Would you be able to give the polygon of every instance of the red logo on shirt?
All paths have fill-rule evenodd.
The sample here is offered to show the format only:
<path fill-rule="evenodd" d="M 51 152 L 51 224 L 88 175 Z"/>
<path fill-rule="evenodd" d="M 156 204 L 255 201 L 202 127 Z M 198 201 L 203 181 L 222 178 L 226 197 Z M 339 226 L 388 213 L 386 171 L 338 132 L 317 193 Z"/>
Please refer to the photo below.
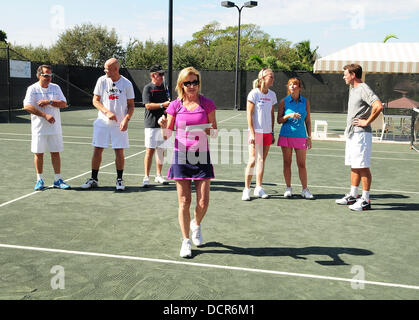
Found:
<path fill-rule="evenodd" d="M 118 100 L 119 98 L 120 97 L 112 94 L 110 95 L 109 96 L 109 100 Z"/>

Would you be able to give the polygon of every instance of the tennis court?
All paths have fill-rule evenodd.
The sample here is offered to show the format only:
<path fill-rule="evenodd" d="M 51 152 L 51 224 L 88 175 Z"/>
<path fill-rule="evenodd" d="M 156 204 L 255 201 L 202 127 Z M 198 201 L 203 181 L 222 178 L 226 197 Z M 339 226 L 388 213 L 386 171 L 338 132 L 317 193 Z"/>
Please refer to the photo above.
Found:
<path fill-rule="evenodd" d="M 61 156 L 63 178 L 73 187 L 70 191 L 51 189 L 34 193 L 35 173 L 30 146 L 30 114 L 18 116 L 16 123 L 0 124 L 1 165 L 2 181 L 0 188 L 0 265 L 1 282 L 0 299 L 157 299 L 196 300 L 251 299 L 260 300 L 311 299 L 419 299 L 419 260 L 418 241 L 419 219 L 419 156 L 405 144 L 374 143 L 372 158 L 373 183 L 371 193 L 372 211 L 352 212 L 347 207 L 335 205 L 335 200 L 345 194 L 349 187 L 349 169 L 344 166 L 344 141 L 316 140 L 307 155 L 309 186 L 317 200 L 309 201 L 296 196 L 292 199 L 283 199 L 282 153 L 279 147 L 272 147 L 268 157 L 264 180 L 264 189 L 272 198 L 264 200 L 252 198 L 250 202 L 241 201 L 247 150 L 232 140 L 219 145 L 219 160 L 214 166 L 216 177 L 212 182 L 210 206 L 202 225 L 205 246 L 199 248 L 193 247 L 192 259 L 179 258 L 181 236 L 177 219 L 177 196 L 174 182 L 145 189 L 139 187 L 143 177 L 144 144 L 143 109 L 136 108 L 129 130 L 131 148 L 127 149 L 124 176 L 126 191 L 116 193 L 114 155 L 112 150 L 105 150 L 99 175 L 100 189 L 83 190 L 78 187 L 90 177 L 92 123 L 98 112 L 93 108 L 76 108 L 61 113 L 65 149 Z M 246 127 L 246 113 L 241 111 L 217 111 L 219 129 L 243 131 Z M 345 114 L 312 114 L 312 120 L 328 120 L 330 133 L 342 134 L 345 124 Z M 54 181 L 49 155 L 45 155 L 44 175 L 47 186 Z M 296 193 L 301 191 L 294 157 L 293 168 L 293 186 Z M 220 161 L 223 150 L 230 155 L 229 161 Z M 162 169 L 167 172 L 168 164 Z"/>

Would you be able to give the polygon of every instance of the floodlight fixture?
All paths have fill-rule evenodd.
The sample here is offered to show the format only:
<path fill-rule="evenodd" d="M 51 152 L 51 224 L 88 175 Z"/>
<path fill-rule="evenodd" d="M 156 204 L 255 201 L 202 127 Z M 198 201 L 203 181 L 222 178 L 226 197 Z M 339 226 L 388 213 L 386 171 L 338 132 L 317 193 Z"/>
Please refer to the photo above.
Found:
<path fill-rule="evenodd" d="M 222 6 L 228 8 L 235 7 L 235 3 L 230 1 L 222 1 L 221 4 Z"/>
<path fill-rule="evenodd" d="M 251 8 L 256 7 L 257 5 L 257 1 L 248 1 L 244 3 L 244 7 Z"/>

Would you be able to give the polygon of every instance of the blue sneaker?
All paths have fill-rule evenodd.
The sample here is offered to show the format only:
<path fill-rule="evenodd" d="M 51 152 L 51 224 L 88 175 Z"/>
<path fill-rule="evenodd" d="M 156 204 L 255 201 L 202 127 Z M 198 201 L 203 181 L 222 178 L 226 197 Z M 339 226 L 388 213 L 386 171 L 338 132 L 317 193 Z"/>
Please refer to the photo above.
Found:
<path fill-rule="evenodd" d="M 65 189 L 69 189 L 70 187 L 69 185 L 65 183 L 62 179 L 60 179 L 56 181 L 55 180 L 53 186 L 54 188 Z"/>
<path fill-rule="evenodd" d="M 45 188 L 44 183 L 45 182 L 41 179 L 39 180 L 38 180 L 34 188 L 35 191 L 39 191 L 44 189 Z"/>

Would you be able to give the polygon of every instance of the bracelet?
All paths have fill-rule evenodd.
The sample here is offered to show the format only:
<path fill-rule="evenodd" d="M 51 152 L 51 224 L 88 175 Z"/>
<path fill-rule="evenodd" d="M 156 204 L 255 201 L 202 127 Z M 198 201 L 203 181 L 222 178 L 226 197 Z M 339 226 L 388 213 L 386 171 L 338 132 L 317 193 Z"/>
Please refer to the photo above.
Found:
<path fill-rule="evenodd" d="M 128 113 L 126 116 L 128 119 L 129 121 L 131 118 L 131 117 Z"/>

